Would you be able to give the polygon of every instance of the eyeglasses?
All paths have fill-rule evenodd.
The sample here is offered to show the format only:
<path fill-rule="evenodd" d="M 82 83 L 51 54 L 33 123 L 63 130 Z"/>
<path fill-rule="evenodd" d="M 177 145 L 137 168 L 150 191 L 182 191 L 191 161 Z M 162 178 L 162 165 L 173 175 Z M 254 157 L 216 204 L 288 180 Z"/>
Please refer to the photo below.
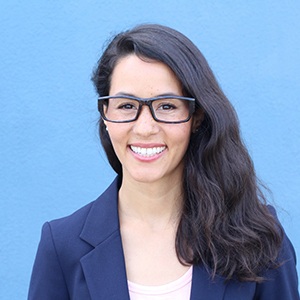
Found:
<path fill-rule="evenodd" d="M 119 95 L 121 96 L 106 96 L 98 98 L 98 109 L 103 119 L 110 122 L 119 123 L 128 123 L 137 120 L 141 112 L 142 107 L 145 105 L 149 107 L 153 119 L 158 122 L 175 124 L 189 121 L 195 110 L 195 99 L 191 98 L 172 95 L 154 97 L 152 98 L 139 98 L 131 96 Z"/>

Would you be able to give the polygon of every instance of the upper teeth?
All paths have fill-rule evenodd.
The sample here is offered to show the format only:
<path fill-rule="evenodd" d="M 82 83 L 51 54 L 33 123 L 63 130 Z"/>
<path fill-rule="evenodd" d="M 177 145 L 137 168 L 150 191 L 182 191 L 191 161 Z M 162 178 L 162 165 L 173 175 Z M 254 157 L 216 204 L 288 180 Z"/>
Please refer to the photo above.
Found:
<path fill-rule="evenodd" d="M 133 152 L 134 152 L 140 155 L 147 156 L 152 156 L 156 154 L 160 153 L 165 150 L 166 147 L 159 147 L 147 148 L 143 148 L 134 146 L 130 146 Z"/>

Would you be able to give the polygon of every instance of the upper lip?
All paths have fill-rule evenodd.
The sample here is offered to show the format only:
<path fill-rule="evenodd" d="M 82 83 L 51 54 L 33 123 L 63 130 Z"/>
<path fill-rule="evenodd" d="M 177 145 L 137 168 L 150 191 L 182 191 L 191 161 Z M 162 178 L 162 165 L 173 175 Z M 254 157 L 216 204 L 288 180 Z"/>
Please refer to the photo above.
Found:
<path fill-rule="evenodd" d="M 132 144 L 128 144 L 131 146 L 143 148 L 149 148 L 162 147 L 166 147 L 166 145 L 161 143 L 130 143 Z"/>

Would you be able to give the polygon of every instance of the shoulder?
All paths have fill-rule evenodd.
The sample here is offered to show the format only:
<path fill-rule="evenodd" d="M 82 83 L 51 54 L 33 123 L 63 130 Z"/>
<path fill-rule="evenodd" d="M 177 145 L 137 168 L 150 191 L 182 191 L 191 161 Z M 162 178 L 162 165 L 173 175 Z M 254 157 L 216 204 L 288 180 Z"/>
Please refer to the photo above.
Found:
<path fill-rule="evenodd" d="M 277 259 L 278 265 L 276 268 L 269 268 L 264 270 L 261 275 L 264 279 L 264 281 L 260 283 L 250 282 L 242 282 L 231 280 L 228 284 L 226 290 L 226 295 L 225 299 L 246 299 L 245 295 L 252 295 L 250 299 L 273 300 L 299 300 L 298 283 L 298 277 L 296 267 L 296 255 L 292 244 L 279 221 L 276 210 L 273 206 L 268 205 L 263 208 L 267 209 L 276 221 L 282 233 L 282 242 Z"/>
<path fill-rule="evenodd" d="M 73 286 L 76 282 L 80 281 L 81 267 L 80 261 L 86 255 L 97 245 L 111 233 L 117 230 L 118 221 L 117 210 L 117 201 L 118 185 L 116 179 L 104 193 L 94 201 L 86 205 L 68 216 L 47 222 L 43 226 L 42 233 L 33 268 L 30 286 L 29 299 L 36 299 L 39 294 L 44 296 L 37 298 L 50 299 L 55 299 L 58 295 L 60 300 L 64 294 L 69 300 L 67 286 Z"/>
<path fill-rule="evenodd" d="M 282 235 L 283 235 L 281 247 L 278 258 L 279 264 L 283 266 L 286 262 L 290 261 L 294 261 L 295 265 L 296 263 L 296 254 L 294 248 L 283 227 L 279 219 L 276 211 L 274 207 L 268 204 L 267 208 L 272 215 L 278 223 L 278 225 L 282 231 Z"/>
<path fill-rule="evenodd" d="M 281 299 L 294 300 L 299 299 L 298 286 L 298 277 L 296 267 L 296 256 L 294 248 L 290 240 L 286 234 L 278 218 L 275 208 L 269 205 L 267 207 L 269 211 L 274 217 L 277 221 L 282 231 L 283 237 L 279 255 L 277 260 L 279 265 L 277 268 L 267 269 L 262 276 L 266 279 L 263 283 L 257 284 L 256 295 L 259 299 Z"/>
<path fill-rule="evenodd" d="M 49 243 L 53 240 L 53 245 L 57 250 L 57 252 L 71 253 L 81 248 L 90 249 L 90 245 L 94 246 L 92 240 L 106 223 L 116 221 L 117 217 L 117 205 L 118 181 L 117 177 L 108 188 L 95 200 L 74 212 L 68 216 L 57 219 L 47 222 L 43 225 L 41 242 Z M 89 243 L 86 243 L 86 239 Z"/>
<path fill-rule="evenodd" d="M 118 176 L 105 191 L 95 200 L 82 207 L 71 214 L 67 216 L 57 219 L 52 220 L 44 224 L 43 228 L 48 227 L 50 228 L 52 234 L 55 238 L 59 238 L 63 240 L 67 239 L 67 240 L 74 236 L 78 237 L 81 233 L 85 226 L 86 222 L 90 222 L 97 221 L 101 222 L 101 217 L 105 217 L 105 214 L 117 208 L 116 207 L 116 200 L 118 189 Z"/>
<path fill-rule="evenodd" d="M 70 235 L 79 236 L 80 233 L 83 227 L 87 217 L 91 209 L 95 204 L 96 201 L 101 201 L 101 195 L 100 197 L 81 208 L 69 215 L 61 218 L 56 219 L 46 222 L 43 226 L 43 232 L 49 228 L 52 236 L 53 234 L 56 238 L 60 238 L 63 240 L 70 237 Z"/>

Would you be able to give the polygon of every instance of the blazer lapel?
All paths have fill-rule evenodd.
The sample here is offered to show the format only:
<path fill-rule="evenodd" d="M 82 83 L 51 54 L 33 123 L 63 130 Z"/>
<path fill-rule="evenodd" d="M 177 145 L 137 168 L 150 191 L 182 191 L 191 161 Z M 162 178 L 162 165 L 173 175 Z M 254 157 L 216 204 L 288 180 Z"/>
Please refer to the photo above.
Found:
<path fill-rule="evenodd" d="M 198 265 L 193 267 L 193 271 L 192 284 L 190 300 L 222 300 L 224 296 L 226 285 L 222 277 L 217 276 L 212 280 L 209 273 L 203 265 Z"/>
<path fill-rule="evenodd" d="M 104 300 L 110 299 L 115 300 L 129 300 L 125 263 L 119 227 L 118 208 L 118 195 L 119 183 L 117 178 L 111 185 L 94 203 L 87 218 L 80 237 L 95 248 L 84 256 L 80 260 L 91 297 L 91 299 Z"/>

